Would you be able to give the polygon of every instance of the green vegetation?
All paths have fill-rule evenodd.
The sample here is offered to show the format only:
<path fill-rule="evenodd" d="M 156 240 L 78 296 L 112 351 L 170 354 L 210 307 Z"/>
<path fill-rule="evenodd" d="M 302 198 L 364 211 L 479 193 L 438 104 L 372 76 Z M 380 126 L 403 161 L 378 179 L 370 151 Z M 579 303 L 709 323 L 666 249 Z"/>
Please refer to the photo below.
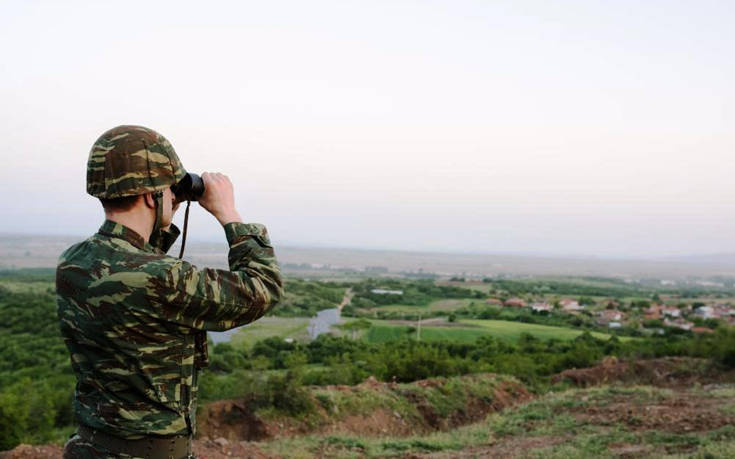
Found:
<path fill-rule="evenodd" d="M 465 323 L 479 326 L 486 330 L 494 336 L 501 339 L 507 339 L 513 341 L 517 341 L 523 333 L 528 333 L 541 340 L 551 339 L 570 340 L 578 337 L 584 332 L 578 329 L 563 327 L 533 324 L 518 322 L 511 322 L 495 320 L 463 320 L 459 323 Z M 609 334 L 594 332 L 589 333 L 596 338 L 605 340 L 610 338 Z M 626 340 L 624 336 L 621 340 Z"/>
<path fill-rule="evenodd" d="M 11 281 L 0 284 L 0 331 L 0 450 L 7 449 L 20 442 L 37 443 L 61 439 L 72 422 L 71 404 L 74 381 L 69 362 L 69 357 L 59 333 L 54 300 L 47 273 L 39 275 L 38 270 L 31 270 L 25 275 L 21 272 L 4 273 Z"/>
<path fill-rule="evenodd" d="M 295 317 L 268 317 L 237 332 L 231 342 L 210 346 L 212 366 L 201 374 L 200 393 L 204 401 L 246 396 L 261 413 L 300 413 L 307 417 L 318 410 L 344 406 L 348 403 L 322 393 L 317 399 L 309 396 L 304 386 L 334 384 L 357 385 L 372 376 L 379 381 L 405 383 L 427 378 L 456 376 L 488 372 L 513 376 L 539 394 L 550 388 L 550 376 L 566 369 L 592 366 L 605 356 L 633 359 L 666 356 L 690 356 L 707 358 L 721 368 L 735 368 L 735 331 L 720 324 L 714 334 L 694 335 L 685 332 L 626 340 L 618 336 L 584 331 L 588 318 L 581 317 L 579 327 L 553 316 L 540 316 L 484 304 L 485 292 L 453 286 L 439 286 L 428 280 L 409 281 L 399 280 L 363 281 L 348 285 L 288 280 L 287 289 L 292 289 L 283 313 Z M 59 333 L 53 290 L 53 271 L 48 270 L 0 271 L 0 402 L 0 449 L 9 449 L 20 442 L 33 443 L 64 440 L 73 427 L 71 403 L 75 380 L 69 365 L 69 357 Z M 370 319 L 348 323 L 341 337 L 323 336 L 311 342 L 306 339 L 309 316 L 321 309 L 339 304 L 350 286 L 355 294 L 351 308 L 356 313 L 363 307 L 378 309 L 388 304 L 431 311 L 454 317 L 450 327 L 421 326 L 421 342 L 413 323 L 392 323 Z M 377 452 L 426 451 L 458 444 L 444 439 L 403 439 L 375 446 Z M 460 401 L 453 389 L 442 400 L 426 394 L 440 414 L 450 412 Z M 375 289 L 402 290 L 402 295 L 382 294 L 371 292 Z M 517 314 L 514 321 L 503 320 L 507 311 Z M 350 439 L 337 439 L 332 447 L 343 442 L 351 443 Z M 722 404 L 722 411 L 732 410 L 732 405 Z M 373 442 L 365 440 L 364 447 L 370 449 Z M 483 284 L 496 289 L 494 281 Z M 369 409 L 371 400 L 362 408 Z"/>
<path fill-rule="evenodd" d="M 271 315 L 286 317 L 308 317 L 315 316 L 319 310 L 333 308 L 340 304 L 344 296 L 346 288 L 338 285 L 315 281 L 306 281 L 298 279 L 287 279 L 284 286 L 285 295 L 278 307 L 272 310 Z"/>
<path fill-rule="evenodd" d="M 727 419 L 691 421 L 680 406 L 682 398 L 696 403 L 702 399 L 693 391 L 676 392 L 649 386 L 632 387 L 607 387 L 568 390 L 561 393 L 550 393 L 533 401 L 492 414 L 482 422 L 459 427 L 450 431 L 400 437 L 369 437 L 347 434 L 313 435 L 283 439 L 257 445 L 267 453 L 287 455 L 289 451 L 300 451 L 303 457 L 325 456 L 338 457 L 377 457 L 410 456 L 441 452 L 451 457 L 459 451 L 469 451 L 477 457 L 491 456 L 549 457 L 553 458 L 584 457 L 616 457 L 633 454 L 648 457 L 680 453 L 688 457 L 731 457 L 735 451 L 735 428 L 727 423 Z M 714 428 L 705 432 L 683 433 L 679 430 L 690 424 L 695 430 L 698 423 L 711 423 Z M 715 402 L 728 401 L 722 394 L 714 394 Z M 625 408 L 618 414 L 615 408 L 621 404 Z M 595 417 L 595 413 L 603 413 L 602 417 Z M 637 414 L 626 414 L 635 410 Z"/>
<path fill-rule="evenodd" d="M 531 334 L 521 333 L 515 341 L 495 337 L 481 327 L 477 329 L 484 335 L 472 341 L 452 340 L 415 340 L 415 330 L 408 327 L 372 327 L 367 332 L 367 341 L 323 335 L 309 343 L 287 342 L 275 337 L 260 341 L 251 348 L 238 348 L 229 344 L 219 344 L 212 349 L 213 362 L 230 362 L 215 366 L 203 375 L 203 379 L 211 378 L 209 387 L 231 387 L 240 376 L 231 374 L 238 369 L 263 371 L 288 369 L 294 366 L 293 361 L 301 361 L 304 366 L 303 384 L 356 384 L 371 376 L 383 381 L 408 382 L 435 376 L 453 376 L 481 372 L 490 372 L 515 376 L 538 392 L 548 389 L 550 376 L 566 369 L 592 366 L 605 356 L 613 356 L 626 359 L 649 358 L 667 356 L 685 356 L 713 358 L 717 364 L 727 368 L 735 368 L 735 330 L 722 328 L 716 334 L 695 336 L 675 335 L 658 338 L 642 338 L 625 341 L 613 336 L 607 339 L 601 339 L 586 332 L 571 339 L 540 339 Z M 391 330 L 397 332 L 394 340 L 371 342 L 371 334 Z M 202 394 L 208 397 L 207 389 L 202 389 Z M 447 327 L 446 332 L 455 331 Z"/>
<path fill-rule="evenodd" d="M 234 333 L 230 341 L 236 347 L 242 346 L 251 347 L 257 342 L 264 339 L 274 337 L 284 339 L 290 338 L 296 340 L 305 341 L 309 338 L 308 329 L 309 319 L 298 317 L 289 318 L 268 316 L 246 326 Z"/>
<path fill-rule="evenodd" d="M 472 298 L 479 299 L 484 298 L 484 293 L 460 287 L 438 285 L 432 280 L 419 280 L 405 281 L 394 279 L 387 279 L 375 280 L 369 279 L 364 281 L 353 284 L 352 289 L 355 294 L 350 307 L 344 312 L 349 313 L 359 308 L 372 308 L 380 306 L 395 305 L 425 306 L 438 299 L 455 299 Z M 380 290 L 399 293 L 375 293 Z"/>
<path fill-rule="evenodd" d="M 454 326 L 433 326 L 429 324 L 421 324 L 420 339 L 424 341 L 435 341 L 446 340 L 466 343 L 474 341 L 483 336 L 489 336 L 503 340 L 517 342 L 524 333 L 530 334 L 539 339 L 548 339 L 571 340 L 583 334 L 583 330 L 564 327 L 531 324 L 518 322 L 491 320 L 462 320 L 454 322 Z M 391 341 L 407 337 L 417 338 L 416 322 L 413 326 L 400 325 L 384 321 L 372 321 L 373 325 L 366 335 L 366 340 L 370 342 L 382 342 Z M 609 339 L 611 335 L 592 331 L 591 335 L 600 339 Z M 621 340 L 628 340 L 626 336 Z"/>

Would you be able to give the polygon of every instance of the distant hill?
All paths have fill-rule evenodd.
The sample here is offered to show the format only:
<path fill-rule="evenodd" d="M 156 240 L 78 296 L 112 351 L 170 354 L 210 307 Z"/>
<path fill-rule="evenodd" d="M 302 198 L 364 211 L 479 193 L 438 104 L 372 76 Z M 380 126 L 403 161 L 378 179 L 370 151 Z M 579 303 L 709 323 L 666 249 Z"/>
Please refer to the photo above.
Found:
<path fill-rule="evenodd" d="M 276 245 L 276 252 L 281 264 L 286 272 L 304 275 L 345 271 L 355 271 L 368 275 L 393 275 L 401 273 L 432 273 L 442 276 L 452 276 L 459 275 L 477 278 L 502 275 L 525 276 L 600 276 L 627 279 L 675 279 L 721 277 L 735 278 L 735 254 L 714 254 L 652 259 L 612 259 L 589 257 L 562 257 L 500 254 L 460 254 L 433 252 L 413 252 L 393 250 L 368 250 L 337 248 L 314 248 L 282 246 Z M 59 254 L 68 246 L 82 239 L 77 237 L 11 235 L 0 235 L 0 269 L 31 267 L 54 267 Z M 227 247 L 225 241 L 218 243 L 189 241 L 184 258 L 200 266 L 227 267 Z M 178 244 L 169 253 L 178 254 Z"/>

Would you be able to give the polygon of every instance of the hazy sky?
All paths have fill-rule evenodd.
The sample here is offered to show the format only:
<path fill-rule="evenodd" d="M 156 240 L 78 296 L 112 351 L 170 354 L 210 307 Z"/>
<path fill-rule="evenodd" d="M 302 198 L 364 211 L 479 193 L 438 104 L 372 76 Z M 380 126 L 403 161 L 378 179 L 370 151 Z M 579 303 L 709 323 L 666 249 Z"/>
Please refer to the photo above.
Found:
<path fill-rule="evenodd" d="M 85 166 L 90 145 L 104 130 L 119 124 L 142 124 L 158 130 L 172 142 L 188 171 L 224 171 L 234 180 L 239 210 L 246 220 L 266 223 L 275 244 L 452 251 L 641 256 L 735 251 L 735 1 L 432 1 L 44 2 L 0 1 L 0 137 L 2 144 L 0 231 L 87 235 L 97 230 L 103 217 L 98 202 L 85 194 Z M 192 240 L 224 239 L 215 221 L 195 205 L 190 224 Z"/>

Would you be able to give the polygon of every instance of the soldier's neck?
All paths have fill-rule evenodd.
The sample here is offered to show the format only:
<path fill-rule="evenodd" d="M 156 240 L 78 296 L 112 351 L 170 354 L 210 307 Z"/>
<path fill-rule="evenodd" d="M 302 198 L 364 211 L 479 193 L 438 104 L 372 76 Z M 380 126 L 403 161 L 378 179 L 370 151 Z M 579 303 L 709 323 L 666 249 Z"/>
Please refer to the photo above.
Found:
<path fill-rule="evenodd" d="M 150 237 L 155 219 L 155 216 L 151 216 L 147 209 L 141 209 L 136 206 L 132 210 L 121 212 L 105 212 L 105 217 L 110 220 L 125 226 L 131 229 L 143 237 L 146 242 L 148 242 Z"/>

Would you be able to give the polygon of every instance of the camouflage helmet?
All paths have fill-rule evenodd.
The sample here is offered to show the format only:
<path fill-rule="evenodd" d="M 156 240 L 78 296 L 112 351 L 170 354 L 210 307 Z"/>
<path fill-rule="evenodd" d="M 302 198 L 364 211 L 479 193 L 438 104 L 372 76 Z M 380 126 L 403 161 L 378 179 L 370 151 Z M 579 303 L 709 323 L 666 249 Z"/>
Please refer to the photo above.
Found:
<path fill-rule="evenodd" d="M 139 195 L 151 192 L 161 191 L 180 181 L 187 174 L 171 144 L 160 134 L 150 129 L 140 126 L 124 125 L 108 130 L 96 140 L 90 151 L 87 166 L 87 193 L 98 198 L 114 198 Z"/>

